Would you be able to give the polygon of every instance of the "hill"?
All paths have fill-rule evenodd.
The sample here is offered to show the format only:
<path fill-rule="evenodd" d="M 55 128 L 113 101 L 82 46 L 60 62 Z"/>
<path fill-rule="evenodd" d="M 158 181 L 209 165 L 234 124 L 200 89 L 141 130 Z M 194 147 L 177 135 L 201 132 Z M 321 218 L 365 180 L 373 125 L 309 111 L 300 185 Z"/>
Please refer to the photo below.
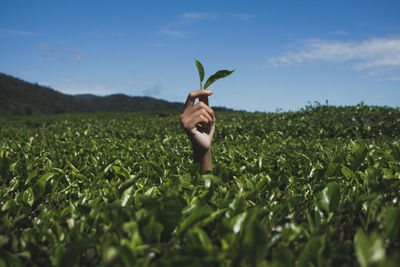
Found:
<path fill-rule="evenodd" d="M 122 94 L 117 94 L 106 96 L 98 96 L 90 94 L 70 95 L 61 93 L 51 88 L 34 83 L 30 83 L 8 75 L 0 73 L 0 115 L 20 115 L 43 114 L 53 114 L 79 112 L 100 112 L 109 111 L 118 112 L 147 111 L 181 111 L 183 108 L 183 103 L 177 102 L 170 102 L 163 100 L 150 97 L 138 96 L 133 97 Z M 218 110 L 232 111 L 228 109 L 217 107 Z"/>

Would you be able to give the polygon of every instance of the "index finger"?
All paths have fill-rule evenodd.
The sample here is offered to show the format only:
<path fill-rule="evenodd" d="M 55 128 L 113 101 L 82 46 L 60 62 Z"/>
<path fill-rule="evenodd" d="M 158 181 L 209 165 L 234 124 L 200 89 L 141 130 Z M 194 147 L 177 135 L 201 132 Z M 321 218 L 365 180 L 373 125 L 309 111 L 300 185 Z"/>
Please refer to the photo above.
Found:
<path fill-rule="evenodd" d="M 212 95 L 213 93 L 212 91 L 203 89 L 199 89 L 199 90 L 194 91 L 190 93 L 189 94 L 186 101 L 185 105 L 185 109 L 188 107 L 193 105 L 196 99 L 196 98 L 205 97 Z"/>

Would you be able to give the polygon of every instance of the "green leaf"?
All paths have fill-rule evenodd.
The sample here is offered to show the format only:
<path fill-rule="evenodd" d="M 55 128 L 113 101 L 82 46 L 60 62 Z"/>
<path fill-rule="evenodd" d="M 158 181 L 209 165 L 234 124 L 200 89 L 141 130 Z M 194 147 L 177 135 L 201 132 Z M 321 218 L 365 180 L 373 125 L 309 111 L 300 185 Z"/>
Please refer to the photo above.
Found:
<path fill-rule="evenodd" d="M 383 220 L 382 224 L 384 233 L 384 237 L 389 239 L 390 241 L 394 241 L 394 240 L 399 238 L 400 228 L 400 208 L 396 207 L 385 207 L 383 211 L 382 212 L 383 216 Z"/>
<path fill-rule="evenodd" d="M 224 78 L 230 75 L 235 71 L 233 69 L 232 71 L 226 70 L 220 70 L 208 78 L 205 84 L 204 89 L 205 89 L 213 83 L 219 79 Z"/>
<path fill-rule="evenodd" d="M 305 247 L 302 251 L 299 257 L 299 262 L 298 266 L 327 266 L 327 263 L 323 262 L 327 259 L 323 256 L 323 252 L 325 248 L 325 235 L 321 235 L 323 236 L 315 236 L 310 239 L 307 243 Z"/>
<path fill-rule="evenodd" d="M 232 226 L 232 229 L 235 234 L 238 234 L 240 231 L 242 227 L 244 221 L 247 215 L 247 212 L 243 212 L 243 213 L 237 215 L 233 218 L 231 222 Z"/>
<path fill-rule="evenodd" d="M 1 209 L 3 211 L 12 210 L 16 208 L 17 204 L 15 200 L 13 199 L 11 199 L 6 202 L 4 204 Z"/>
<path fill-rule="evenodd" d="M 18 257 L 17 255 L 9 253 L 5 251 L 0 250 L 0 264 L 5 263 L 4 267 L 5 266 L 12 266 L 10 267 L 19 266 L 24 266 L 22 262 Z"/>
<path fill-rule="evenodd" d="M 296 225 L 293 223 L 285 223 L 285 224 L 282 230 L 282 239 L 290 242 L 294 240 L 301 232 L 301 228 Z"/>
<path fill-rule="evenodd" d="M 327 213 L 334 212 L 336 211 L 339 205 L 340 197 L 340 190 L 338 184 L 334 182 L 330 182 L 318 195 L 318 204 L 317 202 L 318 208 L 319 208 L 326 211 Z"/>
<path fill-rule="evenodd" d="M 128 202 L 131 198 L 133 189 L 135 187 L 131 186 L 125 190 L 122 195 L 121 200 L 121 206 L 124 207 L 125 207 Z"/>
<path fill-rule="evenodd" d="M 156 241 L 159 242 L 161 234 L 164 228 L 162 224 L 158 222 L 154 219 L 154 215 L 153 217 L 152 215 L 150 219 L 144 227 L 143 230 L 144 236 L 147 242 L 152 242 Z"/>
<path fill-rule="evenodd" d="M 37 169 L 36 169 L 32 171 L 29 175 L 26 181 L 25 180 L 25 185 L 29 184 L 31 180 L 37 176 Z"/>
<path fill-rule="evenodd" d="M 4 235 L 0 235 L 0 248 L 4 245 L 8 243 L 9 239 L 10 238 Z"/>
<path fill-rule="evenodd" d="M 34 193 L 32 189 L 33 188 L 29 188 L 25 190 L 23 194 L 23 198 L 24 202 L 28 204 L 28 205 L 32 207 L 32 206 L 34 202 Z"/>
<path fill-rule="evenodd" d="M 355 178 L 355 176 L 354 172 L 344 165 L 342 165 L 341 171 L 344 176 L 348 179 L 350 180 Z"/>
<path fill-rule="evenodd" d="M 272 253 L 273 261 L 276 265 L 271 265 L 274 266 L 294 266 L 294 262 L 295 258 L 292 251 L 286 246 L 282 244 L 278 244 L 278 246 L 274 248 Z"/>
<path fill-rule="evenodd" d="M 179 180 L 182 186 L 189 187 L 192 185 L 191 180 L 192 178 L 190 174 L 189 173 L 185 173 L 187 174 L 184 174 L 180 176 L 179 175 Z"/>
<path fill-rule="evenodd" d="M 73 266 L 77 261 L 83 252 L 84 252 L 90 247 L 92 240 L 88 238 L 80 240 L 79 240 L 65 249 L 61 250 L 55 259 L 57 267 L 58 266 Z"/>
<path fill-rule="evenodd" d="M 212 247 L 212 243 L 208 236 L 206 232 L 201 229 L 196 227 L 196 228 L 193 229 L 192 232 L 197 235 L 198 238 L 201 243 L 202 247 L 208 251 L 211 251 L 213 246 Z"/>
<path fill-rule="evenodd" d="M 47 181 L 57 174 L 58 173 L 47 173 L 43 175 L 39 178 L 38 182 L 37 182 L 42 190 L 46 187 Z"/>
<path fill-rule="evenodd" d="M 362 267 L 366 267 L 379 262 L 383 261 L 385 258 L 385 252 L 382 241 L 377 234 L 378 233 L 373 232 L 370 236 L 365 235 L 362 229 L 359 229 L 356 234 L 354 238 L 355 252 L 359 263 Z"/>
<path fill-rule="evenodd" d="M 198 71 L 200 79 L 200 86 L 201 88 L 199 89 L 202 89 L 202 82 L 204 79 L 204 69 L 202 64 L 196 59 L 195 60 L 195 61 Z"/>
<path fill-rule="evenodd" d="M 241 250 L 242 255 L 241 256 L 247 264 L 243 266 L 258 266 L 264 258 L 266 256 L 268 244 L 269 241 L 267 237 L 267 230 L 264 225 L 261 224 L 258 218 L 259 210 L 254 208 L 247 214 L 242 231 Z"/>
<path fill-rule="evenodd" d="M 180 235 L 190 227 L 204 218 L 210 215 L 212 211 L 210 207 L 201 205 L 199 203 L 195 203 L 186 209 L 185 213 L 189 213 L 189 217 L 188 215 L 179 226 L 178 229 L 177 234 Z"/>

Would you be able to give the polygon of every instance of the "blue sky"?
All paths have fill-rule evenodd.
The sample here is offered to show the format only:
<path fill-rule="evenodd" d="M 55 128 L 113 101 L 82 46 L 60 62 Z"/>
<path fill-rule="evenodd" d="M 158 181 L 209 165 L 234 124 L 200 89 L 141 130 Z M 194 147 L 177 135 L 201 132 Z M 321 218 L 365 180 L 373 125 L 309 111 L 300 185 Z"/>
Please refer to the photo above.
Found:
<path fill-rule="evenodd" d="M 400 1 L 250 1 L 171 1 L 4 1 L 0 2 L 0 72 L 15 76 L 25 80 L 49 86 L 61 92 L 72 94 L 91 93 L 101 95 L 120 93 L 131 95 L 146 95 L 173 101 L 184 101 L 189 91 L 198 89 L 199 83 L 194 57 L 203 63 L 207 77 L 220 69 L 236 69 L 235 73 L 225 79 L 217 81 L 209 88 L 215 91 L 210 100 L 211 105 L 223 106 L 251 111 L 297 110 L 314 101 L 336 105 L 355 105 L 362 101 L 370 105 L 385 105 L 399 107 L 400 100 Z"/>

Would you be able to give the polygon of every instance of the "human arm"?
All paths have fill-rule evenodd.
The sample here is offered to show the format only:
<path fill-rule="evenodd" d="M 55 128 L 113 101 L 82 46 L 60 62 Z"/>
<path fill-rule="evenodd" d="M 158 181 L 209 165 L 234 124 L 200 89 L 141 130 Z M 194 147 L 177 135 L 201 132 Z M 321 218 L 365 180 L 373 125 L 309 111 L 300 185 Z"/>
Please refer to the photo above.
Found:
<path fill-rule="evenodd" d="M 194 162 L 200 162 L 200 171 L 203 172 L 212 170 L 212 141 L 215 130 L 215 118 L 213 110 L 208 105 L 208 98 L 213 92 L 209 90 L 202 89 L 194 91 L 189 94 L 185 104 L 184 110 L 180 117 L 181 123 L 192 144 Z M 194 104 L 197 97 L 200 101 L 198 103 Z"/>

